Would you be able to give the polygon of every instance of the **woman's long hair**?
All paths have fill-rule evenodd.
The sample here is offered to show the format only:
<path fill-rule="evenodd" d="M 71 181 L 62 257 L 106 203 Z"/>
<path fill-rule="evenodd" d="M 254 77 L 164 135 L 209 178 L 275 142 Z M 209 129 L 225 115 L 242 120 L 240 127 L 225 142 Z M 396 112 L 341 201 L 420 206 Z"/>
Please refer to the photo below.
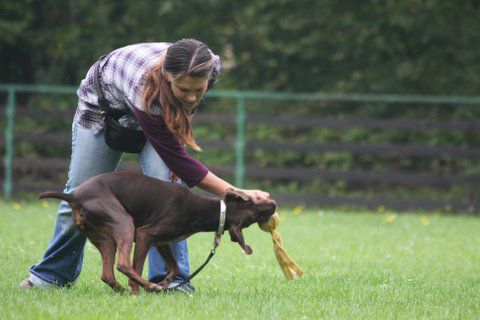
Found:
<path fill-rule="evenodd" d="M 201 151 L 195 140 L 192 129 L 191 118 L 182 104 L 173 94 L 170 81 L 168 79 L 177 79 L 183 76 L 198 77 L 207 77 L 211 78 L 215 63 L 214 55 L 206 45 L 199 41 L 192 39 L 184 39 L 176 42 L 167 49 L 166 53 L 161 56 L 159 62 L 147 72 L 147 74 L 143 96 L 143 104 L 147 113 L 151 113 L 151 108 L 154 103 L 159 102 L 163 110 L 163 117 L 170 131 L 184 144 L 197 151 Z"/>

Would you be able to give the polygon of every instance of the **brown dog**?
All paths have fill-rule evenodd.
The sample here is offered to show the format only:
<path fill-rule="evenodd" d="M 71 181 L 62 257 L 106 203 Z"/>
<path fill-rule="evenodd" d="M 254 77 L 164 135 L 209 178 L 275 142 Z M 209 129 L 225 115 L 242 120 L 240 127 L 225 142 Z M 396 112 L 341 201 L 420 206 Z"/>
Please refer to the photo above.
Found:
<path fill-rule="evenodd" d="M 102 256 L 103 268 L 101 279 L 115 290 L 121 291 L 125 290 L 115 279 L 114 272 L 115 254 L 117 253 L 117 269 L 128 277 L 132 293 L 137 294 L 140 286 L 149 291 L 160 291 L 166 289 L 179 272 L 178 265 L 169 243 L 184 239 L 198 232 L 213 232 L 219 228 L 221 202 L 225 201 L 226 209 L 225 227 L 229 232 L 232 241 L 238 242 L 247 254 L 251 254 L 252 250 L 244 241 L 242 229 L 256 222 L 266 221 L 276 210 L 276 203 L 272 200 L 257 202 L 251 200 L 242 192 L 232 189 L 227 190 L 224 200 L 218 200 L 194 194 L 187 188 L 178 184 L 165 182 L 139 174 L 124 172 L 116 172 L 98 175 L 81 184 L 73 193 L 47 192 L 41 194 L 39 198 L 55 198 L 67 201 L 72 209 L 72 216 L 75 224 L 99 250 Z M 160 284 L 149 282 L 141 277 L 145 259 L 149 249 L 154 244 L 168 267 L 168 274 Z M 133 243 L 136 243 L 134 251 L 133 268 L 130 262 L 130 255 Z"/>

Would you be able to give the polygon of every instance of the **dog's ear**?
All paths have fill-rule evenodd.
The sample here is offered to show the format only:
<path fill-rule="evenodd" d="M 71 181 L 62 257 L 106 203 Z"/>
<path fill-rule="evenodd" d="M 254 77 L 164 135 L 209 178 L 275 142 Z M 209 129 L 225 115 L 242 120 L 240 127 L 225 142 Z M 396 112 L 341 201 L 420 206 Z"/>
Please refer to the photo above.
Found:
<path fill-rule="evenodd" d="M 230 235 L 231 241 L 236 242 L 241 246 L 245 253 L 249 255 L 253 252 L 252 248 L 248 245 L 246 245 L 244 239 L 243 234 L 239 226 L 231 226 L 228 230 Z"/>
<path fill-rule="evenodd" d="M 225 200 L 232 200 L 236 198 L 240 198 L 245 201 L 251 200 L 250 199 L 250 197 L 248 195 L 241 191 L 237 189 L 233 188 L 229 188 L 225 191 L 224 196 Z"/>

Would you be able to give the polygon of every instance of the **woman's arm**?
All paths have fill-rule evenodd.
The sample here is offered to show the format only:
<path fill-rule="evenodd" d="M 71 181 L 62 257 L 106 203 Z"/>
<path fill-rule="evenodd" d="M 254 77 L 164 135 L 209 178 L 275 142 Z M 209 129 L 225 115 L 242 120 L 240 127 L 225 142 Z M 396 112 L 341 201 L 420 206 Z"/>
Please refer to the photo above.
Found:
<path fill-rule="evenodd" d="M 210 171 L 209 171 L 205 177 L 199 182 L 198 186 L 203 189 L 210 192 L 220 196 L 223 196 L 225 192 L 228 188 L 234 188 L 232 185 L 222 179 L 218 177 Z"/>
<path fill-rule="evenodd" d="M 177 138 L 170 132 L 161 116 L 149 115 L 133 107 L 131 108 L 134 112 L 145 134 L 154 148 L 166 164 L 174 174 L 170 175 L 172 180 L 176 180 L 175 177 L 177 175 L 191 187 L 197 185 L 201 188 L 222 197 L 228 188 L 234 188 L 242 191 L 255 200 L 267 200 L 270 196 L 268 193 L 260 190 L 246 190 L 237 188 L 214 174 L 200 162 L 187 154 L 184 148 L 179 142 Z"/>
<path fill-rule="evenodd" d="M 210 171 L 209 171 L 205 177 L 199 182 L 198 186 L 205 190 L 213 193 L 220 196 L 224 196 L 225 191 L 229 188 L 239 189 L 222 179 L 218 177 Z M 252 190 L 238 189 L 245 193 L 253 199 L 258 200 L 265 200 L 271 197 L 270 196 L 269 193 L 259 190 Z"/>

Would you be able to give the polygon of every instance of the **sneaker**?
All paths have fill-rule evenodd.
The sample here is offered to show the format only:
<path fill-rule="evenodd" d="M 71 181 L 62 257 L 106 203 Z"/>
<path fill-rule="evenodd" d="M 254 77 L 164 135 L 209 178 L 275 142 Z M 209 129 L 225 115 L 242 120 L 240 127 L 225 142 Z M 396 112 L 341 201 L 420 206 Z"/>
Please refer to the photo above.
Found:
<path fill-rule="evenodd" d="M 167 291 L 178 291 L 184 293 L 188 295 L 192 295 L 195 291 L 196 290 L 190 283 L 186 283 L 180 286 L 177 285 L 183 281 L 177 280 L 176 280 L 169 284 Z"/>
<path fill-rule="evenodd" d="M 28 278 L 24 280 L 20 283 L 19 288 L 23 290 L 31 290 L 34 286 L 34 285 L 30 279 Z"/>

